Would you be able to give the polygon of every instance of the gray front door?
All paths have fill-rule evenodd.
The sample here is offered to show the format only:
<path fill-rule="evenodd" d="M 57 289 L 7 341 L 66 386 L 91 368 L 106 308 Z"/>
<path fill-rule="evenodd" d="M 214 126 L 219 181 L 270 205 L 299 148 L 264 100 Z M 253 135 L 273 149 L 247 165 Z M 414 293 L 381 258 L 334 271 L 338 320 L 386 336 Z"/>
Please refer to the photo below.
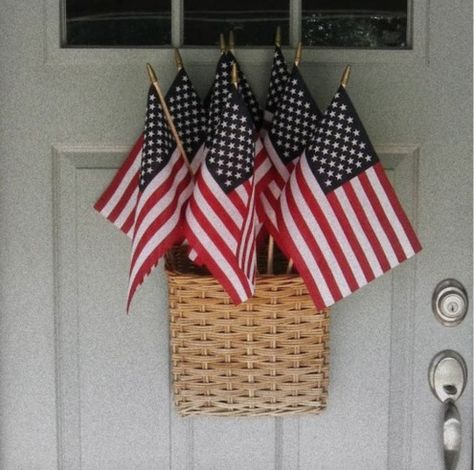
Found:
<path fill-rule="evenodd" d="M 430 392 L 427 377 L 428 366 L 435 353 L 448 348 L 457 350 L 472 367 L 472 313 L 456 328 L 444 328 L 431 313 L 431 295 L 438 281 L 455 277 L 472 291 L 471 44 L 472 2 L 413 1 L 413 50 L 305 50 L 302 71 L 320 106 L 327 105 L 347 61 L 354 65 L 349 91 L 425 249 L 420 254 L 337 305 L 331 312 L 331 361 L 329 406 L 321 415 L 290 418 L 179 418 L 173 409 L 170 380 L 166 281 L 160 266 L 137 293 L 132 315 L 124 314 L 130 242 L 91 208 L 140 132 L 148 81 L 143 64 L 153 62 L 166 89 L 175 73 L 171 49 L 61 49 L 59 45 L 59 2 L 53 0 L 2 1 L 0 60 L 1 66 L 0 215 L 1 219 L 0 464 L 2 469 L 174 469 L 212 469 L 443 470 L 441 441 L 442 407 Z M 185 49 L 182 54 L 189 73 L 203 95 L 210 83 L 218 53 L 215 49 Z M 271 57 L 270 49 L 250 49 L 236 52 L 260 98 L 264 98 Z M 463 423 L 463 447 L 458 469 L 471 469 L 472 381 L 457 403 Z M 292 39 L 296 42 L 299 28 L 293 26 Z M 180 35 L 173 33 L 173 42 L 179 46 Z"/>

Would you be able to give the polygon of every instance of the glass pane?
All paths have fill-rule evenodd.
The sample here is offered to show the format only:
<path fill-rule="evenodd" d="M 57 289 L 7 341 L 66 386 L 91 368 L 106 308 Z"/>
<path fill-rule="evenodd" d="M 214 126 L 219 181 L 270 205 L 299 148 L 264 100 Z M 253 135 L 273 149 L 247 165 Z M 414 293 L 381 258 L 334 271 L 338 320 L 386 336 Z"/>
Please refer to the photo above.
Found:
<path fill-rule="evenodd" d="M 171 44 L 171 0 L 64 0 L 66 17 L 65 46 L 127 46 L 160 45 Z"/>
<path fill-rule="evenodd" d="M 353 48 L 407 48 L 407 0 L 386 0 L 382 1 L 368 0 L 360 0 L 356 2 L 347 0 L 302 0 L 303 10 L 302 26 L 304 44 L 308 46 L 319 46 Z"/>
<path fill-rule="evenodd" d="M 269 45 L 273 44 L 276 27 L 281 26 L 283 44 L 288 44 L 289 18 L 289 0 L 198 0 L 184 0 L 184 45 L 218 45 L 219 33 L 225 33 L 231 29 L 235 31 L 236 47 L 245 46 Z"/>

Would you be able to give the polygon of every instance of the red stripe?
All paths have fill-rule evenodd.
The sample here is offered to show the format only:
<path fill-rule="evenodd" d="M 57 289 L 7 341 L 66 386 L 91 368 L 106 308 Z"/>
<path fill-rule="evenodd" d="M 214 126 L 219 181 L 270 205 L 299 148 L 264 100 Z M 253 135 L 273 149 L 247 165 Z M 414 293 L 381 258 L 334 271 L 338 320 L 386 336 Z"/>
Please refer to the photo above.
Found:
<path fill-rule="evenodd" d="M 136 209 L 136 205 L 131 212 L 122 226 L 121 229 L 124 233 L 128 234 L 128 233 L 132 228 L 134 225 Z"/>
<path fill-rule="evenodd" d="M 342 298 L 342 294 L 332 271 L 325 258 L 310 228 L 308 227 L 307 222 L 299 211 L 298 202 L 297 202 L 289 184 L 286 191 L 287 201 L 289 210 L 299 233 L 308 246 L 316 263 L 319 267 L 332 295 L 335 300 Z M 311 208 L 311 202 L 307 201 L 308 204 Z M 291 235 L 291 231 L 289 231 L 290 237 Z"/>
<path fill-rule="evenodd" d="M 405 213 L 393 188 L 380 163 L 376 163 L 373 167 L 386 194 L 407 236 L 416 254 L 418 252 L 423 249 Z"/>
<path fill-rule="evenodd" d="M 143 133 L 138 139 L 132 148 L 128 156 L 122 165 L 117 172 L 113 179 L 111 183 L 104 192 L 94 206 L 95 209 L 100 212 L 105 206 L 113 195 L 128 171 L 135 161 L 137 156 L 141 150 L 143 146 Z"/>
<path fill-rule="evenodd" d="M 137 210 L 140 209 L 136 216 L 134 231 L 137 232 L 145 217 L 161 198 L 169 192 L 175 182 L 176 176 L 183 166 L 184 164 L 183 159 L 179 157 L 175 162 L 172 167 L 167 178 L 156 189 L 153 193 L 149 195 L 147 199 L 141 207 L 141 200 L 144 196 L 144 192 L 140 192 L 137 204 Z M 166 171 L 164 168 L 162 171 Z"/>
<path fill-rule="evenodd" d="M 300 190 L 307 200 L 307 204 L 320 227 L 328 243 L 330 248 L 333 253 L 351 291 L 358 290 L 359 286 L 351 267 L 333 231 L 332 227 L 328 221 L 325 213 L 312 193 L 306 182 L 301 165 L 298 165 L 295 170 L 295 174 Z M 310 177 L 314 179 L 314 177 L 311 173 Z M 318 184 L 316 180 L 313 184 Z"/>
<path fill-rule="evenodd" d="M 343 231 L 344 232 L 357 259 L 368 282 L 375 279 L 375 275 L 365 255 L 364 251 L 359 243 L 351 225 L 344 212 L 334 192 L 330 192 L 327 196 L 328 201 L 334 211 Z"/>
<path fill-rule="evenodd" d="M 161 243 L 154 249 L 143 263 L 142 263 L 133 280 L 129 290 L 129 295 L 127 301 L 127 313 L 129 310 L 131 302 L 137 289 L 143 282 L 146 277 L 158 263 L 160 259 L 165 253 L 169 249 L 176 243 L 176 237 L 181 229 L 178 225 L 167 237 L 163 239 Z"/>
<path fill-rule="evenodd" d="M 136 172 L 126 189 L 123 193 L 117 204 L 110 213 L 107 219 L 113 223 L 115 223 L 116 219 L 120 216 L 122 212 L 130 200 L 130 199 L 134 192 L 137 188 L 139 180 L 139 172 Z"/>
<path fill-rule="evenodd" d="M 351 205 L 362 228 L 368 239 L 381 266 L 383 272 L 390 270 L 390 265 L 382 247 L 376 236 L 362 207 L 349 181 L 348 183 L 341 186 L 345 193 Z"/>
<path fill-rule="evenodd" d="M 359 180 L 376 215 L 390 243 L 399 262 L 400 263 L 406 259 L 406 256 L 398 238 L 383 208 L 377 195 L 373 189 L 369 180 L 364 172 L 359 175 Z"/>
<path fill-rule="evenodd" d="M 327 306 L 322 297 L 318 287 L 299 250 L 295 244 L 287 226 L 284 222 L 280 206 L 277 209 L 277 218 L 280 229 L 280 237 L 281 243 L 280 247 L 285 247 L 285 251 L 289 259 L 293 259 L 295 267 L 304 281 L 316 308 L 323 308 Z M 288 215 L 292 218 L 292 212 Z"/>
<path fill-rule="evenodd" d="M 169 204 L 151 224 L 147 228 L 143 233 L 138 243 L 134 246 L 133 251 L 130 270 L 132 271 L 136 262 L 143 249 L 151 238 L 171 217 L 175 212 L 178 207 L 178 201 L 182 193 L 190 183 L 190 177 L 187 173 L 186 176 L 181 180 L 177 186 L 173 185 L 170 189 L 170 193 L 174 193 L 174 197 Z M 156 194 L 161 192 L 157 190 L 146 202 L 157 206 L 166 194 Z M 184 239 L 184 232 L 179 236 L 177 235 L 176 243 L 178 243 Z M 179 221 L 176 227 L 180 227 Z M 135 227 L 135 234 L 137 230 L 137 227 Z M 184 202 L 181 207 L 184 208 Z"/>

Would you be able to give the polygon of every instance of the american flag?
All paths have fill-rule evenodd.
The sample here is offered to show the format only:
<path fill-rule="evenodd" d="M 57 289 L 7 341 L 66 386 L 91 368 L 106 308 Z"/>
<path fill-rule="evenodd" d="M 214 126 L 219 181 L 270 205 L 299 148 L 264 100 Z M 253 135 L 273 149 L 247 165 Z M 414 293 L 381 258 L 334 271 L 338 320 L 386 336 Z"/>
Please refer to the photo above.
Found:
<path fill-rule="evenodd" d="M 282 94 L 285 88 L 289 73 L 287 65 L 280 46 L 275 46 L 272 66 L 266 104 L 263 116 L 263 124 L 262 131 L 265 133 L 269 129 Z"/>
<path fill-rule="evenodd" d="M 142 133 L 124 162 L 109 185 L 94 206 L 96 210 L 131 238 L 133 237 L 136 205 L 139 192 L 139 175 L 144 141 Z M 193 169 L 200 163 L 194 158 L 204 139 L 206 118 L 203 106 L 196 92 L 186 71 L 182 68 L 175 78 L 166 96 L 166 100 L 175 125 Z"/>
<path fill-rule="evenodd" d="M 341 86 L 321 120 L 311 144 L 303 154 L 282 193 L 277 219 L 286 250 L 293 259 L 296 267 L 306 284 L 316 306 L 326 307 L 343 298 L 421 250 L 421 246 L 408 220 L 386 175 L 362 124 L 345 89 Z"/>
<path fill-rule="evenodd" d="M 268 231 L 278 241 L 278 231 L 275 212 L 278 205 L 278 199 L 284 186 L 303 151 L 309 142 L 317 126 L 317 121 L 321 115 L 320 111 L 309 91 L 297 66 L 294 66 L 275 112 L 271 129 L 266 135 L 264 141 L 265 148 L 273 166 L 272 171 L 268 172 L 259 184 L 257 190 L 259 195 L 258 208 L 259 217 L 264 223 Z"/>
<path fill-rule="evenodd" d="M 139 191 L 137 200 L 132 250 L 127 308 L 128 309 L 135 292 L 147 276 L 157 264 L 159 260 L 172 245 L 183 241 L 184 237 L 183 223 L 183 208 L 192 191 L 192 177 L 186 164 L 185 158 L 180 152 L 167 124 L 159 99 L 152 86 L 149 91 L 144 136 L 144 140 L 139 177 Z M 172 104 L 178 99 L 176 95 L 168 95 L 168 99 Z"/>
<path fill-rule="evenodd" d="M 251 116 L 239 91 L 232 86 L 206 157 L 196 178 L 195 186 L 186 211 L 186 236 L 200 262 L 203 262 L 228 293 L 234 303 L 238 304 L 246 300 L 254 293 L 255 285 L 256 256 L 255 247 L 255 193 L 254 188 L 255 130 Z"/>
<path fill-rule="evenodd" d="M 205 99 L 205 106 L 207 110 L 207 133 L 205 143 L 199 150 L 197 158 L 201 161 L 206 157 L 208 150 L 212 145 L 213 137 L 222 116 L 222 112 L 229 94 L 233 92 L 233 86 L 231 82 L 231 75 L 233 64 L 237 65 L 239 84 L 239 90 L 248 109 L 251 115 L 254 126 L 258 129 L 262 123 L 262 113 L 257 100 L 245 76 L 236 60 L 234 55 L 230 52 L 225 52 L 221 56 L 216 67 L 215 78 L 213 83 Z M 266 173 L 271 169 L 271 164 L 265 151 L 261 139 L 255 133 L 255 150 L 256 154 L 255 173 L 255 184 L 265 177 Z M 191 250 L 189 258 L 198 264 L 202 263 L 198 258 L 195 250 Z M 263 224 L 257 220 L 257 234 L 262 233 Z"/>

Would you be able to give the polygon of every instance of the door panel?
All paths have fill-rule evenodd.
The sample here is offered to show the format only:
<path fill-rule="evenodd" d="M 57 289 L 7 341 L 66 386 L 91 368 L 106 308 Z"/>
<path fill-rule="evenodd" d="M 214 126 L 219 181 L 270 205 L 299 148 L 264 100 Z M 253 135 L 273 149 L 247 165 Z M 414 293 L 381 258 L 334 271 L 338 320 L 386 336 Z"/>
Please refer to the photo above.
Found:
<path fill-rule="evenodd" d="M 321 108 L 328 104 L 346 60 L 354 64 L 349 90 L 425 249 L 418 256 L 336 305 L 331 312 L 331 365 L 328 409 L 318 416 L 282 418 L 179 418 L 173 408 L 170 379 L 166 280 L 161 266 L 138 292 L 131 316 L 124 313 L 130 242 L 91 208 L 142 128 L 147 80 L 144 61 L 153 62 L 166 89 L 175 73 L 171 49 L 68 50 L 59 48 L 59 3 L 54 0 L 16 2 L 6 0 L 2 10 L 0 138 L 1 296 L 0 339 L 0 467 L 7 469 L 223 469 L 266 469 L 443 470 L 440 436 L 442 406 L 430 393 L 426 373 L 432 357 L 441 349 L 452 348 L 461 353 L 472 371 L 472 311 L 459 327 L 447 329 L 436 321 L 431 311 L 431 294 L 438 281 L 452 276 L 463 283 L 472 297 L 472 208 L 471 1 L 421 1 L 414 4 L 413 51 L 305 50 L 302 71 Z M 236 52 L 259 97 L 263 102 L 271 58 L 270 49 L 256 49 Z M 218 51 L 189 49 L 182 53 L 191 77 L 204 97 L 218 56 Z M 464 443 L 458 470 L 468 470 L 471 462 L 472 379 L 457 404 L 464 423 Z M 300 32 L 293 23 L 291 35 L 293 44 Z"/>

